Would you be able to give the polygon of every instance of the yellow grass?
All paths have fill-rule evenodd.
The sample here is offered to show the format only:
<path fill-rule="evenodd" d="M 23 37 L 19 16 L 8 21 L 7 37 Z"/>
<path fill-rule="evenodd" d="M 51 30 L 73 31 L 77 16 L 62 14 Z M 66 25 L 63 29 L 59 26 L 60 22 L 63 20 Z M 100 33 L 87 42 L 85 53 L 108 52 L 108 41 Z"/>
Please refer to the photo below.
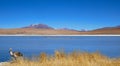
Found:
<path fill-rule="evenodd" d="M 44 53 L 41 53 L 39 57 L 37 57 L 37 60 L 33 60 L 25 59 L 18 60 L 12 63 L 5 65 L 8 66 L 120 66 L 120 59 L 116 58 L 118 59 L 109 58 L 105 56 L 104 56 L 97 52 L 93 53 L 81 52 L 74 52 L 67 54 L 63 53 L 65 52 L 56 51 L 53 56 L 49 56 Z"/>

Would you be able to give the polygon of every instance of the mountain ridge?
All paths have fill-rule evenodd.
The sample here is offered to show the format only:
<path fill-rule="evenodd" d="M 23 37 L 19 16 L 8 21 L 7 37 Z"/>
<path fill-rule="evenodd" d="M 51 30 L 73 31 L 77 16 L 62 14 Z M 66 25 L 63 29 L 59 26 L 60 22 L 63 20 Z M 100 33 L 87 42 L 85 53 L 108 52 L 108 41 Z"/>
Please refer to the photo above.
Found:
<path fill-rule="evenodd" d="M 120 36 L 120 26 L 110 27 L 106 27 L 100 28 L 93 30 L 88 31 L 84 30 L 77 30 L 66 28 L 62 28 L 56 29 L 47 25 L 43 24 L 34 24 L 20 28 L 8 29 L 0 29 L 0 33 L 1 35 L 4 34 L 14 34 L 12 35 L 17 34 L 26 34 L 30 35 L 28 34 L 32 35 L 30 34 L 44 35 L 84 35 L 82 34 L 87 35 L 94 35 L 95 34 L 96 35 L 103 34 L 107 35 L 105 34 L 117 34 L 118 35 L 119 34 Z"/>
<path fill-rule="evenodd" d="M 32 24 L 30 25 L 22 28 L 30 28 L 43 29 L 54 29 L 54 28 L 49 26 L 45 24 Z"/>

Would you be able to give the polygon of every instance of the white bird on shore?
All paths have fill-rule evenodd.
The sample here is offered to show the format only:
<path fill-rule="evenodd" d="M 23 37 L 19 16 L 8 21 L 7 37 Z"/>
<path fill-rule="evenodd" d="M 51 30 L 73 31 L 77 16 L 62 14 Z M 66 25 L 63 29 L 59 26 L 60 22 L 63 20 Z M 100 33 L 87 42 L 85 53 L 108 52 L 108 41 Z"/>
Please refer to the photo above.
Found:
<path fill-rule="evenodd" d="M 13 57 L 16 61 L 17 59 L 18 58 L 23 56 L 23 54 L 19 52 L 13 52 L 11 47 L 9 50 L 9 52 L 12 58 Z"/>

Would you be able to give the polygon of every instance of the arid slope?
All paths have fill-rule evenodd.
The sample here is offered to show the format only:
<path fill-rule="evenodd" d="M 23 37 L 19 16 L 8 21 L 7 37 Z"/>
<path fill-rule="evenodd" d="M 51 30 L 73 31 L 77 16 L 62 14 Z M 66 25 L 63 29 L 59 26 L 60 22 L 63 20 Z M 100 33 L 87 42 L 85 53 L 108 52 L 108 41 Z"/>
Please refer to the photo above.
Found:
<path fill-rule="evenodd" d="M 87 35 L 98 34 L 96 35 L 101 34 L 106 34 L 104 35 L 108 34 L 119 35 L 120 33 L 120 26 L 110 27 L 101 28 L 89 31 L 82 31 L 71 29 L 66 28 L 64 29 L 55 29 L 47 25 L 42 24 L 38 24 L 36 25 L 31 25 L 21 28 L 7 29 L 0 29 L 0 33 L 1 35 L 6 34 L 14 34 L 12 35 L 17 34 L 23 34 L 32 35 L 30 34 L 39 35 L 82 35 L 82 34 Z"/>

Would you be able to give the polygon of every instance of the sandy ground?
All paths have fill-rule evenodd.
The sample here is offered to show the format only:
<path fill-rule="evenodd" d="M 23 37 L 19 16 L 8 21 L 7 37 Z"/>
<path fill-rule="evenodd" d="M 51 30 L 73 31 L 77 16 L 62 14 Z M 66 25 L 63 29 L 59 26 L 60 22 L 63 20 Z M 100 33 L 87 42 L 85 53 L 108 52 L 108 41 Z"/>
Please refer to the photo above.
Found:
<path fill-rule="evenodd" d="M 6 66 L 4 65 L 9 64 L 9 62 L 0 62 L 0 66 Z"/>
<path fill-rule="evenodd" d="M 27 28 L 25 29 L 0 29 L 0 34 L 2 35 L 7 34 L 11 35 L 20 34 L 33 35 L 33 34 L 40 35 L 96 35 L 103 34 L 101 35 L 106 34 L 119 35 L 120 33 L 120 29 L 100 29 L 102 30 L 98 29 L 100 30 L 86 31 L 82 31 L 68 30 L 57 30 L 43 29 L 32 29 L 28 28 L 30 29 Z"/>

